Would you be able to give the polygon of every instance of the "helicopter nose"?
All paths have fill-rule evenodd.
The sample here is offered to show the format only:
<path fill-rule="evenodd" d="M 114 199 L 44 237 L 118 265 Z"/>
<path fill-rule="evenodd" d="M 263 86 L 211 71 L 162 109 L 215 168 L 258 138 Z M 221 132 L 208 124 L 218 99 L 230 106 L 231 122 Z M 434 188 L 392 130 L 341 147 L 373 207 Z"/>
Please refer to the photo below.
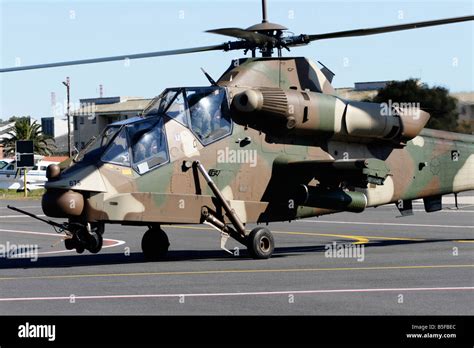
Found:
<path fill-rule="evenodd" d="M 66 171 L 58 174 L 55 167 L 51 168 L 49 172 L 51 176 L 45 184 L 45 188 L 48 190 L 53 189 L 57 189 L 78 191 L 99 192 L 106 192 L 106 186 L 98 168 L 94 165 L 89 165 L 83 168 L 71 167 Z"/>
<path fill-rule="evenodd" d="M 81 193 L 68 190 L 69 191 L 55 189 L 51 189 L 46 191 L 42 198 L 42 209 L 45 215 L 52 217 L 63 218 L 71 216 L 80 216 L 84 208 L 84 198 Z"/>

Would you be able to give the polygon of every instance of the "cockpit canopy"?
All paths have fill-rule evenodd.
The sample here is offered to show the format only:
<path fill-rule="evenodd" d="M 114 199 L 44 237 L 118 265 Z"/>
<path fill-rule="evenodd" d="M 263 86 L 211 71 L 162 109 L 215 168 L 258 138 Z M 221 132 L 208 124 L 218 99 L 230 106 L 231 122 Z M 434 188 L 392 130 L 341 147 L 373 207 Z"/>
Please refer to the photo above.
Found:
<path fill-rule="evenodd" d="M 165 133 L 163 125 L 164 121 L 162 117 L 153 117 L 126 124 L 122 126 L 102 156 L 101 161 L 126 166 L 132 166 L 140 175 L 159 165 L 168 162 L 169 159 Z M 114 132 L 116 125 L 111 125 L 109 132 Z"/>
<path fill-rule="evenodd" d="M 232 125 L 229 110 L 229 105 L 225 88 L 216 86 L 211 87 L 179 88 L 166 89 L 151 107 L 146 111 L 146 116 L 151 116 L 157 114 L 165 114 L 192 130 L 192 131 L 203 145 L 207 145 L 224 136 L 230 134 Z"/>
<path fill-rule="evenodd" d="M 75 162 L 100 160 L 104 162 L 133 168 L 137 173 L 142 174 L 170 161 L 164 125 L 167 119 L 172 118 L 191 130 L 203 145 L 207 145 L 231 133 L 232 125 L 229 110 L 229 106 L 225 88 L 219 87 L 198 87 L 196 88 L 180 88 L 166 89 L 144 112 L 145 117 L 136 117 L 111 124 L 96 138 L 92 138 L 82 151 L 75 157 Z"/>

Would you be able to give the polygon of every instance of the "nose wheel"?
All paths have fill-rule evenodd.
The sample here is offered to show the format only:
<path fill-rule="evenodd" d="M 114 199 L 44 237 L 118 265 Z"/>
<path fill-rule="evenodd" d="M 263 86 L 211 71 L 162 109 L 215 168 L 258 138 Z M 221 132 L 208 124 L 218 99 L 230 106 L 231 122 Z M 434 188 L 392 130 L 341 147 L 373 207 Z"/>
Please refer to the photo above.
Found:
<path fill-rule="evenodd" d="M 252 258 L 257 259 L 267 259 L 271 257 L 273 253 L 275 244 L 273 236 L 271 232 L 267 228 L 263 227 L 255 227 L 250 233 L 247 237 L 247 248 L 249 253 Z"/>
<path fill-rule="evenodd" d="M 163 258 L 166 254 L 170 245 L 169 240 L 165 232 L 158 226 L 154 226 L 147 230 L 142 238 L 142 242 L 141 244 L 144 257 L 146 261 L 155 261 Z"/>
<path fill-rule="evenodd" d="M 89 224 L 85 225 L 81 224 L 76 224 L 71 226 L 72 237 L 64 240 L 66 249 L 70 250 L 75 249 L 77 253 L 81 254 L 86 250 L 92 253 L 98 253 L 102 249 L 103 243 L 103 236 L 104 228 L 103 224 Z"/>

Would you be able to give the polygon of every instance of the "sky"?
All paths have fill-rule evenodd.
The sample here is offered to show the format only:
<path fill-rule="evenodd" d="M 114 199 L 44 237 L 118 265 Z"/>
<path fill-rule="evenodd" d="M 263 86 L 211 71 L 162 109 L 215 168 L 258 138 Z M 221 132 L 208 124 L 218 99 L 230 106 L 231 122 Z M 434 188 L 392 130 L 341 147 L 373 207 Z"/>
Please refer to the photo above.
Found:
<path fill-rule="evenodd" d="M 229 41 L 225 37 L 204 32 L 207 30 L 224 27 L 246 27 L 261 22 L 261 5 L 259 0 L 127 1 L 21 1 L 0 0 L 0 67 L 5 68 L 19 64 L 24 65 L 211 45 Z M 132 96 L 152 98 L 168 87 L 209 85 L 201 70 L 201 66 L 216 80 L 228 67 L 232 59 L 243 57 L 243 51 L 224 52 L 214 51 L 177 56 L 114 62 L 0 74 L 0 119 L 28 115 L 37 118 L 53 116 L 62 118 L 66 105 L 66 88 L 60 83 L 70 76 L 71 86 L 71 101 L 76 108 L 80 98 L 99 97 L 99 85 L 103 85 L 104 96 Z M 355 82 L 419 78 L 430 86 L 443 86 L 453 92 L 474 91 L 474 26 L 473 21 L 462 23 L 364 37 L 324 40 L 284 53 L 285 56 L 304 56 L 315 61 L 321 61 L 336 74 L 332 84 L 336 87 L 352 87 Z M 268 20 L 287 26 L 295 34 L 316 34 L 337 31 L 397 24 L 474 14 L 474 1 L 312 1 L 268 0 Z M 51 94 L 55 93 L 56 105 L 52 107 Z"/>

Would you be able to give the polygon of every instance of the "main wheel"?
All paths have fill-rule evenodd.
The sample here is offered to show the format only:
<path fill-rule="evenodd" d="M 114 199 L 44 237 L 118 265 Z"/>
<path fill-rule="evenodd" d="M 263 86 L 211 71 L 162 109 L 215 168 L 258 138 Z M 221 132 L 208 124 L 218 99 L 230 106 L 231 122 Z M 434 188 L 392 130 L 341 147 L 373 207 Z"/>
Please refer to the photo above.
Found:
<path fill-rule="evenodd" d="M 157 227 L 153 227 L 146 231 L 142 239 L 142 250 L 146 261 L 154 261 L 163 258 L 166 254 L 170 245 L 169 240 L 165 232 L 161 228 Z"/>
<path fill-rule="evenodd" d="M 273 253 L 274 249 L 274 239 L 272 234 L 267 228 L 263 227 L 257 227 L 252 230 L 248 236 L 247 246 L 250 256 L 256 259 L 267 259 L 271 257 Z"/>

